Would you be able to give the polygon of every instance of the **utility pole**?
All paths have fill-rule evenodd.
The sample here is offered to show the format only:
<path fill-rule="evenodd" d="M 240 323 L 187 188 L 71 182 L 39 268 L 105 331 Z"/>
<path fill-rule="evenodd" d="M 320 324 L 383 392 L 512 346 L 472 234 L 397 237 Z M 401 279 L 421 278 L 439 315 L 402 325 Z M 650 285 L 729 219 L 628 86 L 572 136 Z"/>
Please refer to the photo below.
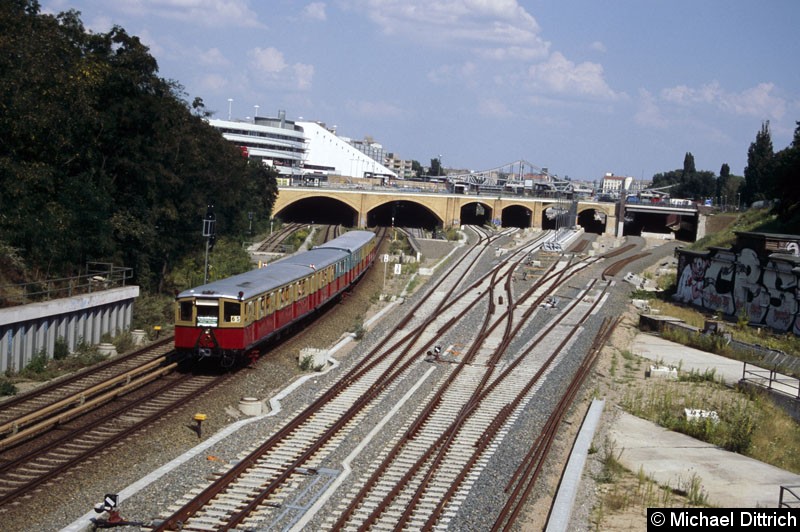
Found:
<path fill-rule="evenodd" d="M 215 215 L 213 212 L 213 204 L 208 204 L 207 211 L 203 221 L 203 230 L 202 235 L 207 239 L 206 244 L 204 274 L 204 284 L 208 283 L 209 272 L 208 261 L 209 252 L 213 247 L 215 240 Z"/>

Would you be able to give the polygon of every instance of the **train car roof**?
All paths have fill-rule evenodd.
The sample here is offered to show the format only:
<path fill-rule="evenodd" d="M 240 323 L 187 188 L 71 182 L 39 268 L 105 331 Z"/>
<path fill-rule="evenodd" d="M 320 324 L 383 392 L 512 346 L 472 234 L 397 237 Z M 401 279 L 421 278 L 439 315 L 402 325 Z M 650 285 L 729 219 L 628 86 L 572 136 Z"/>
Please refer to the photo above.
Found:
<path fill-rule="evenodd" d="M 335 239 L 315 247 L 314 249 L 327 248 L 334 248 L 347 250 L 348 252 L 352 252 L 362 246 L 371 239 L 375 238 L 375 233 L 370 231 L 354 230 L 343 234 Z"/>
<path fill-rule="evenodd" d="M 320 268 L 331 265 L 347 256 L 346 252 L 336 249 L 314 250 L 287 257 L 258 268 L 233 276 L 215 281 L 183 291 L 178 294 L 177 298 L 192 297 L 199 297 L 216 298 L 223 297 L 239 299 L 239 293 L 242 292 L 241 299 L 248 299 L 263 292 L 273 290 L 305 276 Z"/>
<path fill-rule="evenodd" d="M 289 256 L 270 263 L 263 267 L 182 291 L 177 297 L 182 298 L 188 297 L 215 298 L 221 297 L 239 299 L 239 293 L 242 292 L 241 299 L 248 299 L 266 291 L 273 290 L 307 275 L 318 269 L 324 268 L 341 260 L 376 236 L 371 231 L 351 231 L 327 243 L 316 247 L 309 251 Z"/>

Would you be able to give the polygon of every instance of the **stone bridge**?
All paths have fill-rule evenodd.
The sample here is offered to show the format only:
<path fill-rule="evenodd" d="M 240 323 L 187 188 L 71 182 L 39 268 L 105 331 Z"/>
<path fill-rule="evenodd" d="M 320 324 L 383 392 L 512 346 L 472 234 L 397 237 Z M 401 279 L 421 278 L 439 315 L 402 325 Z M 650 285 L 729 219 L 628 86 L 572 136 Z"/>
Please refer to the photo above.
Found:
<path fill-rule="evenodd" d="M 529 227 L 546 229 L 569 226 L 594 224 L 594 232 L 614 235 L 618 232 L 617 203 L 583 201 L 575 202 L 562 198 L 539 198 L 491 194 L 473 195 L 390 189 L 327 188 L 284 186 L 279 188 L 279 193 L 273 209 L 273 216 L 288 219 L 296 218 L 317 223 L 335 223 L 325 219 L 336 215 L 336 223 L 362 227 L 381 225 L 454 227 L 458 225 L 491 222 L 502 226 Z"/>

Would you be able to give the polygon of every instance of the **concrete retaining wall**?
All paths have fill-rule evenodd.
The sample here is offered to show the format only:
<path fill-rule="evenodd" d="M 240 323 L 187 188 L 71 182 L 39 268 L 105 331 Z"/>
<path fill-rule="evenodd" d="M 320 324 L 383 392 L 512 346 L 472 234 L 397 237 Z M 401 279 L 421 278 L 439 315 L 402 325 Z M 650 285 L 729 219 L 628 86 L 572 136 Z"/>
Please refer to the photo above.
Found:
<path fill-rule="evenodd" d="M 71 352 L 81 342 L 97 344 L 103 335 L 108 334 L 113 337 L 130 328 L 134 301 L 139 294 L 139 286 L 128 286 L 83 295 L 14 307 L 0 309 L 0 372 L 21 370 L 30 362 L 34 355 L 44 350 L 51 358 L 57 338 L 63 338 Z"/>

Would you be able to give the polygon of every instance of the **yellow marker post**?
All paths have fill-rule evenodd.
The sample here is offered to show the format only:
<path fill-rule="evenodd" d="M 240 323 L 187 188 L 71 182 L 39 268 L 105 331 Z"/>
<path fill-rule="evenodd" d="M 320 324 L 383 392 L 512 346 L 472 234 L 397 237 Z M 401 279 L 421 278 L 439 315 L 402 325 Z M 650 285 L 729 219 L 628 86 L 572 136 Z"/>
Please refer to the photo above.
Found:
<path fill-rule="evenodd" d="M 202 437 L 202 422 L 206 420 L 207 418 L 206 414 L 198 413 L 194 414 L 194 419 L 196 423 L 196 431 L 198 435 L 199 438 Z"/>

